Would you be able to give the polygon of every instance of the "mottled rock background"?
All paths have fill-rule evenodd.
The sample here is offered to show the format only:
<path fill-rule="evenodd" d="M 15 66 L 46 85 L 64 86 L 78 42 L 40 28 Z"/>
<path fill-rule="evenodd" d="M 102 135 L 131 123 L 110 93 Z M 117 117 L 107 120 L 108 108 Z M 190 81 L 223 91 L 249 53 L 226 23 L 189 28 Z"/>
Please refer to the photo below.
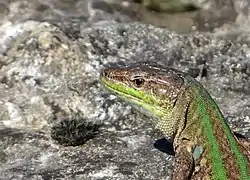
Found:
<path fill-rule="evenodd" d="M 169 179 L 172 169 L 173 156 L 165 152 L 167 144 L 148 118 L 103 90 L 99 82 L 99 73 L 102 68 L 109 66 L 139 61 L 152 61 L 188 72 L 205 86 L 218 103 L 222 111 L 233 130 L 250 138 L 250 64 L 249 1 L 242 0 L 179 0 L 180 4 L 161 6 L 152 1 L 85 0 L 1 0 L 0 5 L 0 179 L 6 180 L 13 179 L 47 179 Z"/>

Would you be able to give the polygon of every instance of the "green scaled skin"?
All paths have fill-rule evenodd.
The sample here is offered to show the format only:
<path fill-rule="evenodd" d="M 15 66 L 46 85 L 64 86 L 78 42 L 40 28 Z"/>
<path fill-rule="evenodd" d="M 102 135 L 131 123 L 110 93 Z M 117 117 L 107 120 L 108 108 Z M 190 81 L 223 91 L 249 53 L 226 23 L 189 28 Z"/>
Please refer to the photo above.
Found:
<path fill-rule="evenodd" d="M 250 180 L 250 141 L 242 138 L 238 139 L 230 129 L 216 103 L 200 83 L 193 78 L 182 72 L 170 68 L 166 68 L 155 64 L 143 63 L 136 63 L 125 67 L 107 68 L 101 72 L 101 81 L 105 87 L 122 99 L 135 105 L 145 112 L 157 117 L 157 121 L 155 122 L 156 128 L 160 129 L 166 137 L 172 137 L 175 154 L 175 159 L 172 180 L 184 180 L 188 179 L 195 180 Z"/>

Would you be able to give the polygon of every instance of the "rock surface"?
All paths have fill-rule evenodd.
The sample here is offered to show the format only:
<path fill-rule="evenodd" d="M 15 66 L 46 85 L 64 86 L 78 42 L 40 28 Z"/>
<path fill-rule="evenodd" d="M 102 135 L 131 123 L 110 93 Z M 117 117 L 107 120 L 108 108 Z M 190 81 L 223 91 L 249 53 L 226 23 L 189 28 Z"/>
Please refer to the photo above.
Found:
<path fill-rule="evenodd" d="M 188 72 L 202 83 L 216 100 L 233 130 L 243 134 L 250 138 L 250 48 L 249 19 L 246 13 L 246 5 L 237 9 L 236 21 L 229 25 L 223 25 L 212 33 L 202 33 L 198 32 L 182 35 L 157 27 L 137 22 L 122 10 L 118 11 L 114 6 L 102 1 L 85 1 L 6 1 L 0 2 L 5 7 L 0 9 L 1 18 L 0 27 L 0 179 L 6 180 L 13 179 L 150 179 L 168 179 L 171 173 L 173 157 L 156 149 L 156 140 L 162 138 L 161 134 L 153 127 L 149 119 L 115 97 L 103 90 L 99 82 L 99 73 L 102 68 L 116 64 L 124 64 L 137 61 L 153 61 Z M 234 7 L 239 3 L 235 2 Z"/>

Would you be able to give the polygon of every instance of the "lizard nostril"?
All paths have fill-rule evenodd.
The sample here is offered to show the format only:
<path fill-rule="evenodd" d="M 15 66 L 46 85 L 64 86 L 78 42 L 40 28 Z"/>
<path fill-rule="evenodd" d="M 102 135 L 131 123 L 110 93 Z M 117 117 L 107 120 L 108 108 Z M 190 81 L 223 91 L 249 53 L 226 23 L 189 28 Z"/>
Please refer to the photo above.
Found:
<path fill-rule="evenodd" d="M 101 74 L 102 77 L 108 77 L 109 75 L 109 73 L 107 71 L 103 70 Z"/>

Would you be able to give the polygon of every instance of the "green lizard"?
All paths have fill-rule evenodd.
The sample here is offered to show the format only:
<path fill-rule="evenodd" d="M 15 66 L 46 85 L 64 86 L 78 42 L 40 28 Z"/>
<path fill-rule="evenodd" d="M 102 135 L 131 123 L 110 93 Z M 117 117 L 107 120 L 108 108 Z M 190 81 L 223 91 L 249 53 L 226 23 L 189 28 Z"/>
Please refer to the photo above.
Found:
<path fill-rule="evenodd" d="M 191 179 L 194 180 L 202 179 L 207 180 L 237 180 L 250 180 L 250 142 L 246 139 L 238 139 L 230 129 L 216 103 L 200 83 L 190 76 L 184 73 L 170 68 L 165 68 L 159 65 L 142 62 L 144 63 L 136 63 L 125 67 L 107 68 L 101 72 L 101 81 L 104 86 L 119 97 L 131 103 L 157 117 L 156 127 L 162 131 L 165 136 L 172 137 L 175 156 L 174 167 L 172 177 L 173 180 Z"/>

